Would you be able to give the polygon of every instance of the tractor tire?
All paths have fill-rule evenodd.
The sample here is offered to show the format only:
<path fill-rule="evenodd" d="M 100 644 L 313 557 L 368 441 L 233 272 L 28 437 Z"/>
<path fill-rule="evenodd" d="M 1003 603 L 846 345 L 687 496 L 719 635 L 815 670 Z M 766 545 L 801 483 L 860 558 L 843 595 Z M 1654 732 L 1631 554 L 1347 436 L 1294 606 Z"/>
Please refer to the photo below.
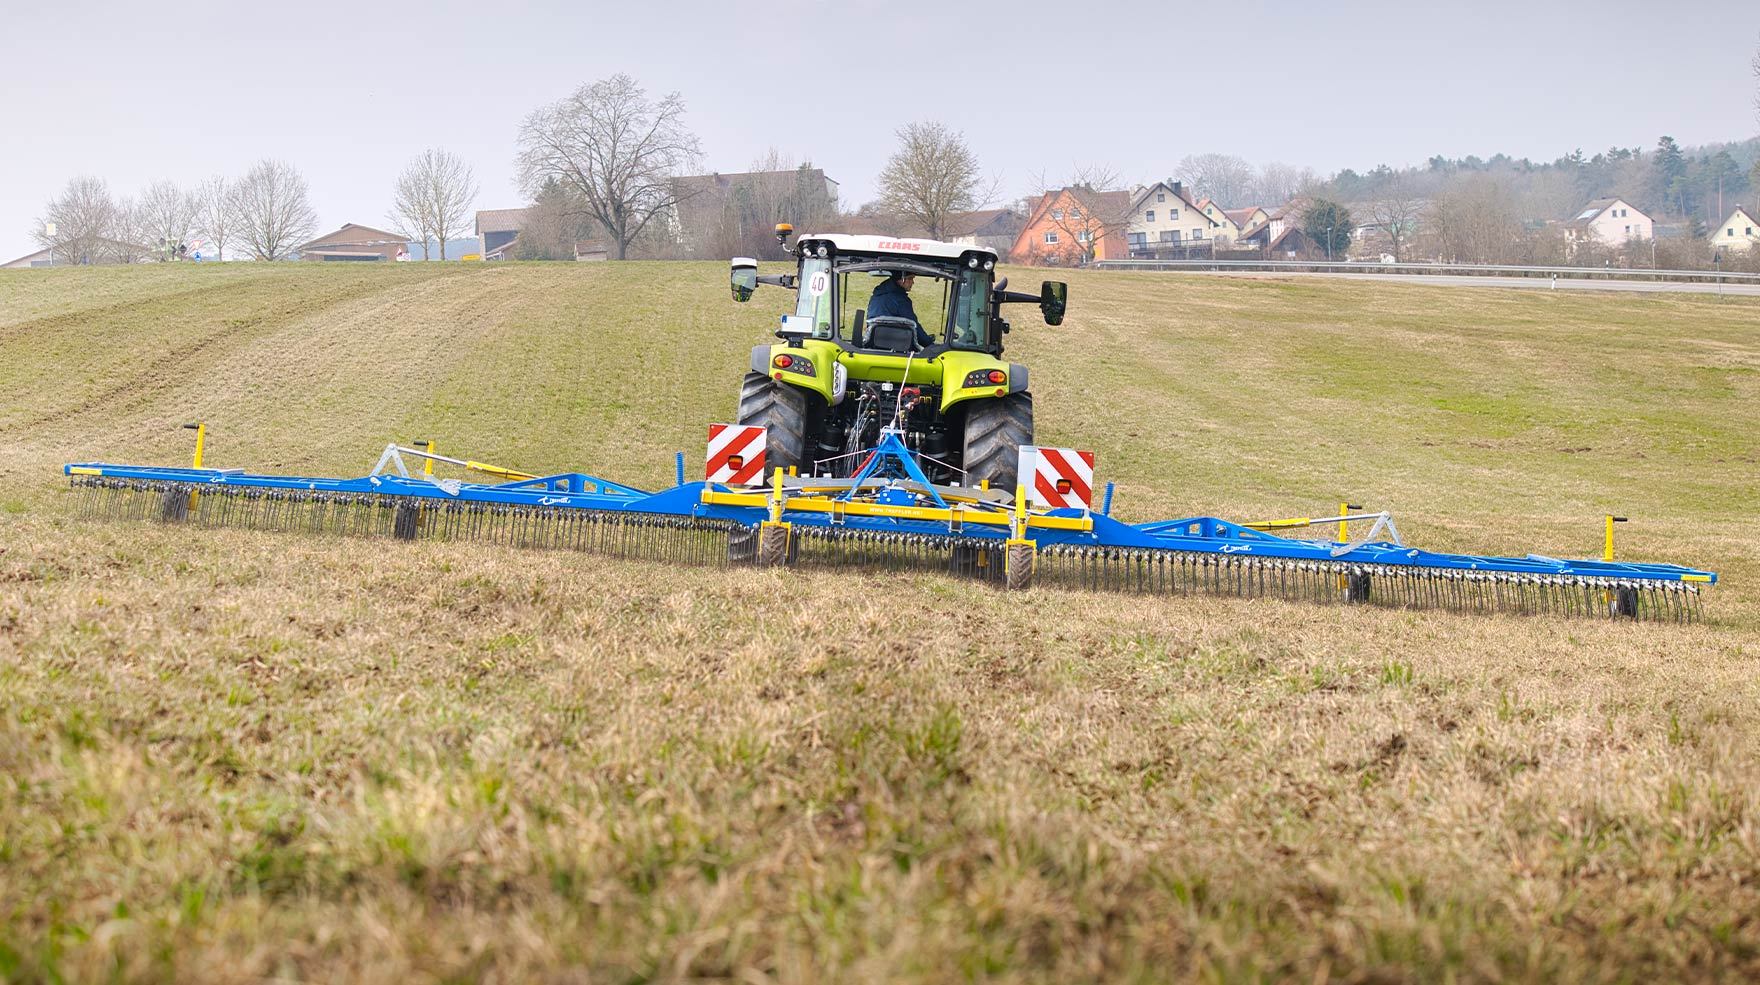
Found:
<path fill-rule="evenodd" d="M 962 465 L 967 483 L 976 484 L 981 480 L 988 480 L 991 488 L 1013 494 L 1017 485 L 1020 447 L 1034 443 L 1033 407 L 1031 394 L 1025 391 L 998 398 L 976 401 L 968 405 L 964 426 Z"/>
<path fill-rule="evenodd" d="M 737 424 L 762 426 L 766 428 L 765 474 L 769 475 L 777 468 L 796 468 L 805 474 L 812 464 L 807 460 L 810 396 L 806 391 L 758 373 L 747 373 L 742 383 L 737 414 Z"/>

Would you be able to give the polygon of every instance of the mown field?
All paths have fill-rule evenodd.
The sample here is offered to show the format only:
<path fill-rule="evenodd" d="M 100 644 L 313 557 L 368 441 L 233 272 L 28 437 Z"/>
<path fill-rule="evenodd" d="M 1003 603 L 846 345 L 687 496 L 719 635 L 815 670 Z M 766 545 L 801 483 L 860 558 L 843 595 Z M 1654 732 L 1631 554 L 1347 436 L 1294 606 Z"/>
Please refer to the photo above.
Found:
<path fill-rule="evenodd" d="M 697 458 L 708 422 L 730 417 L 739 373 L 785 301 L 770 288 L 744 308 L 727 300 L 723 265 L 207 266 L 0 272 L 0 981 L 463 981 L 1710 980 L 1760 977 L 1760 326 L 1755 300 L 1077 273 L 1061 329 L 1018 315 L 1009 357 L 1032 366 L 1041 441 L 1092 449 L 1125 517 L 1314 515 L 1346 499 L 1393 511 L 1408 542 L 1439 549 L 1581 557 L 1599 552 L 1602 513 L 1622 513 L 1621 556 L 1717 569 L 1704 624 L 1682 627 L 1035 590 L 1017 597 L 946 577 L 672 569 L 568 553 L 91 523 L 71 517 L 64 461 L 186 462 L 195 419 L 209 423 L 208 464 L 318 474 L 362 474 L 393 437 L 543 473 L 576 468 L 655 488 L 670 483 L 674 450 Z"/>

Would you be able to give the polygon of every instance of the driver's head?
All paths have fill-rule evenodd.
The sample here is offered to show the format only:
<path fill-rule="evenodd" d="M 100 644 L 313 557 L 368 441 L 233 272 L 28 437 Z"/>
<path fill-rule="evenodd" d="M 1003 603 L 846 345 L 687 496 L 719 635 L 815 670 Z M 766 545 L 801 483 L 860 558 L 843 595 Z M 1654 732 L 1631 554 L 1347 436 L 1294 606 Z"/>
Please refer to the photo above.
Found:
<path fill-rule="evenodd" d="M 898 272 L 893 275 L 893 279 L 897 282 L 904 291 L 908 292 L 913 288 L 915 279 L 915 274 L 907 272 Z"/>

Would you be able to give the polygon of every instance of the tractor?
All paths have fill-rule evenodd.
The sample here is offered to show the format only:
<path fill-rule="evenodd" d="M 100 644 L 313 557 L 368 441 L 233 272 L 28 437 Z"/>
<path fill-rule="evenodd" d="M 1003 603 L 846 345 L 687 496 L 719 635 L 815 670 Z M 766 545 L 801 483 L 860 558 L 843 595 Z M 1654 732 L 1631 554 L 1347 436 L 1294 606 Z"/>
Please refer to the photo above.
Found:
<path fill-rule="evenodd" d="M 754 346 L 738 402 L 737 422 L 767 428 L 767 465 L 816 476 L 847 477 L 857 472 L 885 426 L 898 430 L 932 482 L 1015 490 L 1020 446 L 1033 444 L 1033 407 L 1027 367 L 1000 359 L 1009 324 L 999 313 L 1002 303 L 1037 303 L 1048 326 L 1062 323 L 1068 290 L 1062 282 L 1044 282 L 1038 295 L 1007 291 L 1007 279 L 993 281 L 998 256 L 992 249 L 921 239 L 842 234 L 809 234 L 790 247 L 791 226 L 779 224 L 776 237 L 798 265 L 795 274 L 760 274 L 756 259 L 732 259 L 731 288 L 734 301 L 747 303 L 761 283 L 797 291 L 794 313 L 782 316 L 777 343 Z M 870 299 L 884 283 L 912 277 L 915 320 L 892 313 L 869 316 Z M 900 288 L 883 288 L 896 298 Z"/>

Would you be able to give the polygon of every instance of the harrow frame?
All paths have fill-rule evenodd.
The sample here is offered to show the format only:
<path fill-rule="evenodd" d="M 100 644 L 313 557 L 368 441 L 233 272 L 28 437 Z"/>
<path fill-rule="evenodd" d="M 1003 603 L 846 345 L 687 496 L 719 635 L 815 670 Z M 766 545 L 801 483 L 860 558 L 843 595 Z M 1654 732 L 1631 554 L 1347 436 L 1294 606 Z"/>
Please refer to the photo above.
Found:
<path fill-rule="evenodd" d="M 277 476 L 234 469 L 153 467 L 91 462 L 64 466 L 73 485 L 113 504 L 114 515 L 206 524 L 503 541 L 696 563 L 847 564 L 945 568 L 1020 589 L 1038 582 L 1180 595 L 1199 592 L 1493 611 L 1538 611 L 1689 620 L 1697 616 L 1700 587 L 1716 583 L 1716 573 L 1672 564 L 1438 553 L 1405 546 L 1386 513 L 1246 525 L 1206 516 L 1132 524 L 1086 510 L 1029 508 L 1025 493 L 928 485 L 905 445 L 890 431 L 854 480 L 831 480 L 774 473 L 764 488 L 687 481 L 656 493 L 579 471 L 486 484 L 408 474 L 400 455 L 407 453 L 503 476 L 527 474 L 390 444 L 372 474 L 356 478 Z M 1270 528 L 1373 520 L 1368 536 L 1353 542 L 1298 539 L 1272 534 Z"/>

